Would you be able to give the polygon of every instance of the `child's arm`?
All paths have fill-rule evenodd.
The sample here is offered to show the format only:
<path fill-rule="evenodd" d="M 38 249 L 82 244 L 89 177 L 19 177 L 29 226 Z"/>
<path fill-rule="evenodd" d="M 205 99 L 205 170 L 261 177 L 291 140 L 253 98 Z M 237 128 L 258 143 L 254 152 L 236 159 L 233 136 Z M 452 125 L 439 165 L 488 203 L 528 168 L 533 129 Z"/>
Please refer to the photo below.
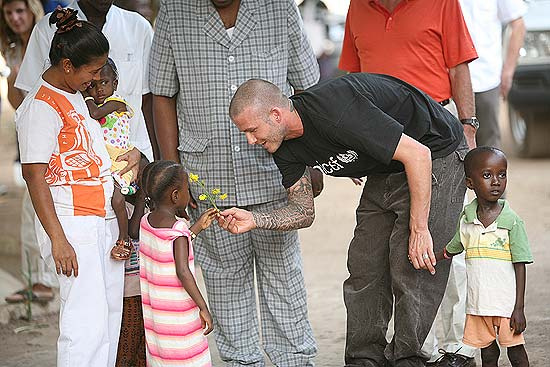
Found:
<path fill-rule="evenodd" d="M 176 268 L 176 273 L 184 288 L 199 308 L 201 320 L 203 328 L 208 327 L 204 333 L 206 335 L 210 333 L 213 330 L 212 319 L 206 303 L 199 290 L 194 277 L 189 267 L 188 259 L 189 255 L 189 240 L 185 237 L 179 237 L 174 242 L 174 257 Z"/>
<path fill-rule="evenodd" d="M 112 100 L 109 101 L 100 106 L 97 106 L 94 101 L 90 96 L 90 98 L 86 97 L 86 104 L 88 108 L 91 118 L 98 120 L 106 116 L 111 113 L 116 111 L 121 112 L 127 111 L 126 106 L 123 102 Z"/>
<path fill-rule="evenodd" d="M 436 261 L 439 261 L 447 259 L 452 259 L 452 257 L 457 255 L 460 253 L 450 253 L 444 248 L 443 250 L 435 254 L 436 256 Z"/>
<path fill-rule="evenodd" d="M 135 239 L 139 239 L 140 221 L 144 214 L 145 208 L 145 197 L 144 190 L 140 188 L 135 195 L 134 208 L 132 215 L 129 220 L 128 226 L 128 230 L 130 238 Z"/>
<path fill-rule="evenodd" d="M 520 262 L 513 264 L 516 278 L 516 299 L 514 309 L 510 318 L 510 328 L 514 330 L 514 334 L 520 334 L 525 330 L 526 326 L 526 321 L 524 313 L 524 302 L 525 286 L 526 274 L 525 263 Z"/>
<path fill-rule="evenodd" d="M 78 276 L 78 263 L 76 254 L 73 248 L 67 239 L 55 211 L 53 200 L 50 189 L 44 178 L 48 165 L 44 163 L 35 163 L 31 164 L 22 164 L 22 173 L 27 185 L 34 209 L 43 227 L 51 240 L 52 254 L 55 264 L 57 275 L 62 273 L 68 276 Z"/>
<path fill-rule="evenodd" d="M 192 232 L 196 235 L 197 235 L 203 230 L 209 227 L 213 220 L 219 215 L 219 211 L 214 208 L 210 208 L 204 212 L 199 218 L 190 228 L 191 232 Z"/>

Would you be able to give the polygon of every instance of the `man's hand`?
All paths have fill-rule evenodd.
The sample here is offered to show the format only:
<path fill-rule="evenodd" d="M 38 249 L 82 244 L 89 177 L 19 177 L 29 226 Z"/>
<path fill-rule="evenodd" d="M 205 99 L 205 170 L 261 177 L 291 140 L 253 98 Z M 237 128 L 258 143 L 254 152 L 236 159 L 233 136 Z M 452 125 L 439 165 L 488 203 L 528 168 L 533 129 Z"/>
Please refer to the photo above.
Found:
<path fill-rule="evenodd" d="M 76 254 L 73 247 L 69 243 L 65 238 L 64 240 L 57 242 L 52 242 L 52 256 L 54 260 L 55 265 L 57 274 L 59 275 L 62 273 L 68 277 L 74 274 L 76 278 L 78 275 L 78 263 Z"/>
<path fill-rule="evenodd" d="M 350 180 L 357 186 L 361 186 L 363 182 L 363 178 L 354 178 L 350 177 Z"/>
<path fill-rule="evenodd" d="M 234 207 L 223 211 L 220 213 L 221 217 L 218 217 L 218 223 L 220 227 L 227 231 L 231 233 L 236 234 L 244 233 L 256 228 L 256 224 L 252 213 L 246 210 Z"/>
<path fill-rule="evenodd" d="M 431 235 L 428 229 L 422 230 L 411 230 L 409 240 L 409 248 L 408 255 L 411 262 L 415 269 L 427 269 L 433 276 L 435 273 L 436 258 L 433 250 L 433 243 Z"/>
<path fill-rule="evenodd" d="M 477 130 L 472 126 L 467 124 L 463 124 L 464 134 L 469 150 L 476 148 L 476 132 Z"/>
<path fill-rule="evenodd" d="M 309 167 L 308 168 L 311 178 L 311 182 L 313 193 L 314 198 L 320 195 L 324 187 L 323 177 L 323 173 L 316 169 Z"/>
<path fill-rule="evenodd" d="M 116 160 L 118 162 L 123 161 L 127 161 L 127 166 L 119 172 L 119 175 L 122 176 L 127 172 L 131 170 L 133 175 L 134 180 L 137 180 L 138 175 L 139 171 L 139 165 L 141 158 L 141 154 L 138 149 L 134 147 L 133 149 L 125 153 L 118 156 Z"/>
<path fill-rule="evenodd" d="M 510 327 L 511 331 L 513 328 L 515 334 L 517 335 L 523 332 L 526 328 L 526 321 L 523 308 L 519 309 L 514 309 L 514 310 L 510 318 Z"/>
<path fill-rule="evenodd" d="M 508 68 L 503 68 L 501 75 L 500 93 L 503 98 L 506 99 L 508 95 L 512 85 L 514 73 L 514 69 L 508 70 Z"/>

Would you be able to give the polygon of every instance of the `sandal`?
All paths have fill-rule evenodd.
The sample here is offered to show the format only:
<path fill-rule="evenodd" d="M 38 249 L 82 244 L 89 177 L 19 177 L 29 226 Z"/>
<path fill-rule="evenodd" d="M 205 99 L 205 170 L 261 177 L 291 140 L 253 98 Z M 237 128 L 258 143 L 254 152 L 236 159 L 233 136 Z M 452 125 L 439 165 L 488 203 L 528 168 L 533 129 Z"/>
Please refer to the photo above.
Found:
<path fill-rule="evenodd" d="M 130 258 L 133 248 L 132 244 L 127 240 L 117 240 L 115 245 L 111 250 L 111 257 L 115 260 L 126 260 Z"/>

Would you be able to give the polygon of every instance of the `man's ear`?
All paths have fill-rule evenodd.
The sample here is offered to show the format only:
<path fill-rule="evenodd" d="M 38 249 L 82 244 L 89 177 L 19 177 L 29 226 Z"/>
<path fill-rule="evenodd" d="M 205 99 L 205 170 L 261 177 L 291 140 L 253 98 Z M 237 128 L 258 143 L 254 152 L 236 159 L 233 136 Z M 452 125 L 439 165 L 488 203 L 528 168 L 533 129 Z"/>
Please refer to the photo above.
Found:
<path fill-rule="evenodd" d="M 277 107 L 273 107 L 270 112 L 270 113 L 273 117 L 275 122 L 280 123 L 282 122 L 282 112 L 281 108 Z"/>
<path fill-rule="evenodd" d="M 473 182 L 472 181 L 470 177 L 466 177 L 465 180 L 466 185 L 468 189 L 474 190 Z"/>
<path fill-rule="evenodd" d="M 116 92 L 118 84 L 118 79 L 115 79 L 113 82 L 113 87 Z"/>

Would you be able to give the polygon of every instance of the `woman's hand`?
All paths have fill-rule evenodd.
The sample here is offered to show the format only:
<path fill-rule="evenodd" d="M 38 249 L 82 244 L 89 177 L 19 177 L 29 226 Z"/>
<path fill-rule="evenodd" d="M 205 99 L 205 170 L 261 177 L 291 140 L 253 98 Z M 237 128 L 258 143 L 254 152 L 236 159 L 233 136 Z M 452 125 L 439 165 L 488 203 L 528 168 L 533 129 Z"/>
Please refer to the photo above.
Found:
<path fill-rule="evenodd" d="M 127 166 L 119 172 L 119 175 L 122 176 L 128 171 L 132 171 L 134 181 L 137 180 L 138 175 L 139 171 L 139 163 L 141 159 L 141 153 L 138 149 L 134 147 L 133 149 L 125 153 L 118 156 L 116 160 L 118 162 L 123 161 L 127 161 Z"/>
<path fill-rule="evenodd" d="M 78 263 L 76 254 L 73 247 L 69 243 L 65 238 L 64 240 L 57 242 L 52 242 L 52 256 L 54 260 L 57 274 L 59 275 L 62 273 L 68 277 L 72 275 L 76 277 L 78 276 Z"/>

